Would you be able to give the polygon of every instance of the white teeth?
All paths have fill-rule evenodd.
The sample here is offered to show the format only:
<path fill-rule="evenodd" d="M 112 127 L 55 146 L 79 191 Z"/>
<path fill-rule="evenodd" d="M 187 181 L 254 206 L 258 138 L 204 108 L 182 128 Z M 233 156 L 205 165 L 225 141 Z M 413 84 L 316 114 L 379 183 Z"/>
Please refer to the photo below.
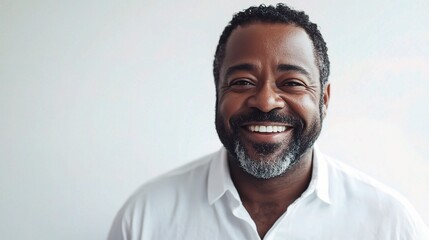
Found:
<path fill-rule="evenodd" d="M 287 129 L 286 126 L 273 126 L 255 125 L 251 125 L 247 128 L 251 131 L 254 132 L 283 132 Z"/>

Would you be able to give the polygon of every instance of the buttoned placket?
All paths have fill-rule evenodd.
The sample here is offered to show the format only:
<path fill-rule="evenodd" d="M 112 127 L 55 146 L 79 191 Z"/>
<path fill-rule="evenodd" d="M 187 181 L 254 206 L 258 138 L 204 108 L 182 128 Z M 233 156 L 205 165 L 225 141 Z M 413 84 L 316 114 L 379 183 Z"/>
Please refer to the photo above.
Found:
<path fill-rule="evenodd" d="M 303 195 L 299 198 L 294 201 L 287 209 L 285 213 L 281 215 L 279 219 L 276 221 L 272 227 L 267 233 L 264 239 L 262 240 L 280 240 L 289 239 L 287 238 L 291 231 L 290 230 L 290 225 L 294 220 L 294 216 L 302 204 L 306 201 L 312 196 L 313 196 L 314 190 L 310 190 L 313 192 L 308 192 L 308 194 L 303 193 Z"/>
<path fill-rule="evenodd" d="M 252 230 L 253 234 L 252 235 L 254 240 L 277 240 L 284 239 L 283 236 L 287 234 L 288 230 L 289 222 L 292 221 L 294 215 L 299 206 L 311 196 L 315 193 L 313 188 L 306 191 L 287 208 L 286 212 L 282 214 L 269 230 L 263 239 L 260 238 L 257 229 L 256 225 L 252 218 L 243 205 L 240 200 L 237 199 L 234 193 L 230 193 L 229 197 L 230 197 L 232 201 L 230 201 L 233 214 L 235 216 L 243 221 L 245 221 Z M 278 234 L 280 227 L 282 230 L 280 236 Z"/>

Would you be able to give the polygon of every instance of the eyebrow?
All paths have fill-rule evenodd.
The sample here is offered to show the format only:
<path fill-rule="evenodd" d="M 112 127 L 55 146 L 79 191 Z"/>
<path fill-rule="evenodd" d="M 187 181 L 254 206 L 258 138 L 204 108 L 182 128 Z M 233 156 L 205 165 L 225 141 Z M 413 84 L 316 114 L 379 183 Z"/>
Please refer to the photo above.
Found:
<path fill-rule="evenodd" d="M 237 64 L 239 65 L 234 65 L 230 67 L 226 70 L 226 72 L 224 76 L 224 79 L 226 79 L 232 74 L 235 72 L 240 71 L 252 71 L 256 70 L 256 66 L 255 66 L 251 64 Z"/>
<path fill-rule="evenodd" d="M 229 67 L 226 71 L 225 76 L 224 74 L 224 79 L 226 79 L 232 74 L 237 71 L 255 71 L 257 67 L 251 64 L 250 64 L 244 63 L 246 64 L 240 64 Z M 308 71 L 301 67 L 296 65 L 286 64 L 279 64 L 277 68 L 278 71 L 283 72 L 293 71 L 298 72 L 305 75 L 306 77 L 311 78 L 311 77 Z"/>
<path fill-rule="evenodd" d="M 306 75 L 306 77 L 311 78 L 310 73 L 308 71 L 301 67 L 296 65 L 286 64 L 280 64 L 277 69 L 279 70 L 277 71 L 281 71 L 285 72 L 290 71 L 295 71 L 300 73 Z"/>

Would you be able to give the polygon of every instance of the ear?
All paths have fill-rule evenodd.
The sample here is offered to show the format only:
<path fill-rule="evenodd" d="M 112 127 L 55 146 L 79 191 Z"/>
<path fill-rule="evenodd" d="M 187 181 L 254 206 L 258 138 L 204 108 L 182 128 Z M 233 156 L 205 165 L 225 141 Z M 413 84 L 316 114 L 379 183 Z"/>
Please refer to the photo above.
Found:
<path fill-rule="evenodd" d="M 327 114 L 327 111 L 329 103 L 330 97 L 330 84 L 329 82 L 324 86 L 323 93 L 323 99 L 322 116 L 324 119 Z"/>

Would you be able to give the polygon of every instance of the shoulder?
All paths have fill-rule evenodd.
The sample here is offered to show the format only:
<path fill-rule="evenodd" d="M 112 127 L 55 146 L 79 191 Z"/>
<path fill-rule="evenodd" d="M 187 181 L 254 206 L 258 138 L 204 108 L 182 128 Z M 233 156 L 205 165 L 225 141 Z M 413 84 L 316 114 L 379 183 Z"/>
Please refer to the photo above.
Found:
<path fill-rule="evenodd" d="M 198 159 L 185 165 L 160 176 L 142 185 L 125 203 L 118 213 L 112 225 L 108 239 L 141 239 L 135 236 L 141 236 L 145 239 L 164 239 L 166 232 L 159 230 L 162 229 L 177 228 L 180 221 L 183 217 L 188 215 L 189 209 L 207 204 L 207 178 L 210 167 L 212 161 L 217 159 L 217 152 Z"/>
<path fill-rule="evenodd" d="M 423 221 L 408 200 L 399 192 L 368 175 L 356 169 L 330 157 L 324 156 L 328 166 L 329 172 L 330 192 L 333 203 L 348 209 L 348 212 L 354 211 L 353 215 L 359 220 L 360 219 L 367 224 L 374 224 L 374 226 L 379 226 L 379 230 L 387 228 L 392 230 L 395 229 L 399 230 L 403 239 L 420 239 L 418 236 L 426 235 L 428 230 Z"/>
<path fill-rule="evenodd" d="M 190 191 L 196 191 L 205 189 L 206 181 L 211 161 L 216 158 L 216 153 L 212 153 L 166 173 L 149 181 L 141 186 L 129 199 L 136 201 L 141 200 L 149 200 L 153 199 L 157 201 L 162 200 L 163 197 L 168 197 L 171 201 L 171 197 L 176 197 L 185 196 Z"/>
<path fill-rule="evenodd" d="M 335 159 L 325 155 L 324 158 L 328 164 L 330 186 L 332 186 L 334 191 L 344 191 L 344 194 L 348 194 L 354 197 L 364 197 L 369 200 L 375 200 L 389 202 L 391 201 L 400 205 L 407 205 L 408 201 L 398 192 L 392 188 L 361 171 Z"/>
<path fill-rule="evenodd" d="M 402 207 L 409 206 L 409 202 L 398 192 L 392 188 L 365 173 L 346 164 L 330 157 L 324 156 L 328 166 L 330 186 L 334 196 L 346 198 L 346 200 L 351 200 L 356 199 L 365 203 L 382 204 L 385 206 L 391 206 L 395 205 L 398 207 Z"/>

